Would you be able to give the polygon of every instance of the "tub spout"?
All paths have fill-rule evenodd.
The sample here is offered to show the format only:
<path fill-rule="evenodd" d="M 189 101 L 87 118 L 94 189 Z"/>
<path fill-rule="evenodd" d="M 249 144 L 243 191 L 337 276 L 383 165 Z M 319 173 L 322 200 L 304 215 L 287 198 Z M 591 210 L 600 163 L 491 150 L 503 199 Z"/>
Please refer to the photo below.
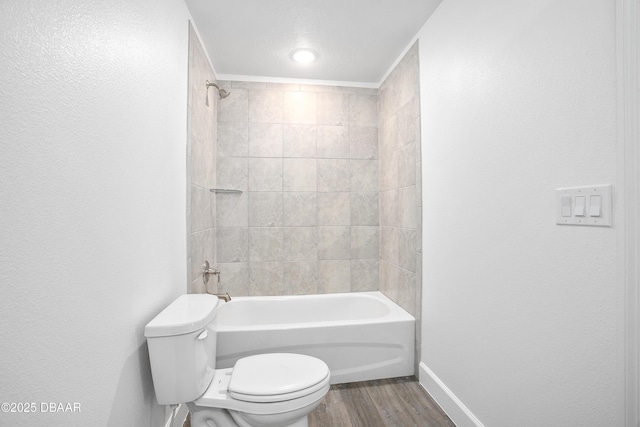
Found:
<path fill-rule="evenodd" d="M 228 292 L 224 294 L 213 294 L 220 299 L 226 301 L 224 302 L 228 302 L 232 299 L 231 298 Z"/>

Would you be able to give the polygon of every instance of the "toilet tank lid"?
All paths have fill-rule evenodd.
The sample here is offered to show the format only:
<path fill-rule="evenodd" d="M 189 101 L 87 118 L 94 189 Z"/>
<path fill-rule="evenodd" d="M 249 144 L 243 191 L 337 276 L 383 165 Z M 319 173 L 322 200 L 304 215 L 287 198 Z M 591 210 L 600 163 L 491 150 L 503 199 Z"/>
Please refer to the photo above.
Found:
<path fill-rule="evenodd" d="M 207 324 L 211 322 L 215 316 L 219 299 L 215 296 L 207 294 L 187 294 L 179 297 L 162 311 L 145 326 L 145 335 L 147 338 L 152 337 L 163 337 L 181 335 L 193 332 L 204 328 Z"/>

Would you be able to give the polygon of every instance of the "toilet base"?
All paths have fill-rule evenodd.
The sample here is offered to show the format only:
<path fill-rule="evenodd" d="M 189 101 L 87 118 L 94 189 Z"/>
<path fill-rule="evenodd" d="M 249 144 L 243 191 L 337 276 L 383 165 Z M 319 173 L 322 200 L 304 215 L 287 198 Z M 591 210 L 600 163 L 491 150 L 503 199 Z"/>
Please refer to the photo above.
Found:
<path fill-rule="evenodd" d="M 236 412 L 218 408 L 206 408 L 198 407 L 192 404 L 188 404 L 190 412 L 191 427 L 308 427 L 308 416 L 303 417 L 291 424 L 281 425 L 265 424 L 261 423 L 255 424 L 250 424 L 236 413 Z"/>
<path fill-rule="evenodd" d="M 308 427 L 308 414 L 318 406 L 330 388 L 330 378 L 329 374 L 321 383 L 316 385 L 310 393 L 290 400 L 267 403 L 260 403 L 250 402 L 233 399 L 228 392 L 228 385 L 234 368 L 216 370 L 213 380 L 206 392 L 198 399 L 187 404 L 191 414 L 192 427 Z"/>

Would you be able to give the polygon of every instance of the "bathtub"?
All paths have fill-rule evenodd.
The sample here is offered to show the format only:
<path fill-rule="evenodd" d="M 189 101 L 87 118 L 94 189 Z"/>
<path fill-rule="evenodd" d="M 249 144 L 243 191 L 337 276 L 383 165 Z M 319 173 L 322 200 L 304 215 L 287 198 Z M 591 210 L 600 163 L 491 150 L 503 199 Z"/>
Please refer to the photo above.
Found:
<path fill-rule="evenodd" d="M 294 296 L 235 297 L 229 302 L 221 304 L 217 316 L 217 368 L 231 368 L 239 358 L 262 353 L 285 352 L 307 354 L 324 360 L 330 368 L 332 384 L 414 375 L 414 339 L 415 319 L 395 303 L 379 292 L 350 293 Z"/>

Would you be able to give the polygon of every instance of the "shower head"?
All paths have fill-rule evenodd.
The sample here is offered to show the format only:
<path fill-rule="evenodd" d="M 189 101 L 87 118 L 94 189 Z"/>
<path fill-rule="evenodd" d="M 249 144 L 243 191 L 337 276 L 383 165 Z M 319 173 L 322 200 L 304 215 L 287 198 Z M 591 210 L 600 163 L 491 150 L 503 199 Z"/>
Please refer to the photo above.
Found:
<path fill-rule="evenodd" d="M 219 98 L 222 99 L 223 99 L 229 96 L 230 94 L 230 92 L 226 91 L 226 90 L 219 87 L 216 83 L 212 83 L 207 80 L 206 83 L 207 91 L 208 93 L 208 88 L 211 86 L 215 87 L 218 91 Z"/>

